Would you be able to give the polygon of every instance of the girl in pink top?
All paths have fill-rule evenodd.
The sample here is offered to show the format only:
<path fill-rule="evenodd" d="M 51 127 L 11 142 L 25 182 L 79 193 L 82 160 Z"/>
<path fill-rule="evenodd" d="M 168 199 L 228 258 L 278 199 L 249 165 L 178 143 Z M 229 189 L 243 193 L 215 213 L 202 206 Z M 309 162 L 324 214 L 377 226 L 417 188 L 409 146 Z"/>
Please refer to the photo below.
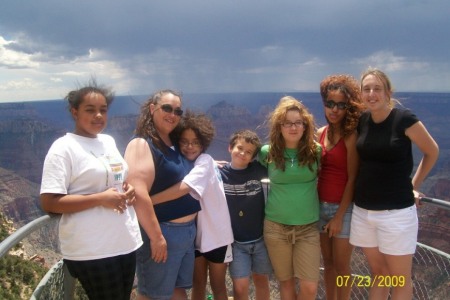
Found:
<path fill-rule="evenodd" d="M 324 106 L 325 116 L 328 124 L 318 130 L 319 141 L 323 148 L 321 166 L 318 182 L 318 191 L 320 202 L 320 219 L 319 223 L 322 230 L 320 235 L 321 249 L 324 265 L 324 276 L 327 299 L 350 299 L 351 285 L 337 287 L 336 282 L 337 276 L 351 276 L 350 263 L 353 248 L 349 242 L 350 226 L 354 185 L 358 164 L 358 157 L 356 149 L 356 128 L 362 107 L 358 82 L 353 77 L 346 75 L 332 75 L 325 78 L 320 85 L 320 91 Z"/>

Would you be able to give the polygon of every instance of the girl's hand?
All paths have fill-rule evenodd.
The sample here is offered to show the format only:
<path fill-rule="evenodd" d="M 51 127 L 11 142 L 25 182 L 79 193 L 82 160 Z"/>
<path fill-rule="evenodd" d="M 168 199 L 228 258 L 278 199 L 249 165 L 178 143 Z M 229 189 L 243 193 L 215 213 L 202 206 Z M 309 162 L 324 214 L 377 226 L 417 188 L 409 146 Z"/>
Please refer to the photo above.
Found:
<path fill-rule="evenodd" d="M 337 235 L 341 232 L 342 228 L 342 222 L 343 222 L 342 218 L 337 218 L 335 215 L 323 228 L 324 232 L 326 232 L 328 233 L 328 237 L 330 238 Z"/>
<path fill-rule="evenodd" d="M 127 208 L 127 201 L 128 197 L 126 193 L 119 193 L 117 189 L 115 188 L 109 188 L 109 189 L 99 194 L 102 194 L 103 201 L 102 202 L 102 206 L 112 209 L 120 214 L 124 213 L 124 212 Z"/>
<path fill-rule="evenodd" d="M 130 206 L 134 204 L 136 200 L 135 193 L 135 187 L 130 184 L 126 182 L 124 182 L 123 185 L 123 189 L 127 197 L 127 201 L 126 202 L 128 206 Z"/>
<path fill-rule="evenodd" d="M 421 198 L 426 196 L 424 194 L 418 191 L 414 190 L 413 191 L 413 192 L 415 200 L 416 207 L 419 208 L 423 206 L 424 205 L 421 201 Z"/>

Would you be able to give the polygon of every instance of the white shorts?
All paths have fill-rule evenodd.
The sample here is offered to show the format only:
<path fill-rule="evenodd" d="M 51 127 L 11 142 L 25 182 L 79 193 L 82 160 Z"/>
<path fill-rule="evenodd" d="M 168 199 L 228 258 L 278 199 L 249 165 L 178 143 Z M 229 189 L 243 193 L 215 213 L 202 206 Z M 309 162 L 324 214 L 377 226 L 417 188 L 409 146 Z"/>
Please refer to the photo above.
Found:
<path fill-rule="evenodd" d="M 416 206 L 414 205 L 410 207 L 402 209 L 386 210 L 379 211 L 371 210 L 367 210 L 354 205 L 351 224 L 350 243 L 355 246 L 362 247 L 378 247 L 380 252 L 389 255 L 401 255 L 414 254 L 416 247 L 418 231 L 418 220 Z"/>

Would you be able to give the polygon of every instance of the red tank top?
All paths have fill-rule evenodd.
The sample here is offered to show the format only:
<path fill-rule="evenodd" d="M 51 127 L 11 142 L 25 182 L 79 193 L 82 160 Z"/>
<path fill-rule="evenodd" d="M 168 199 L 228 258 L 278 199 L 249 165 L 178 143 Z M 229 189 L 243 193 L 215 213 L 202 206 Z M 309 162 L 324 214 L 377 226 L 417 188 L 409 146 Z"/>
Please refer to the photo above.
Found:
<path fill-rule="evenodd" d="M 343 138 L 341 138 L 335 146 L 331 150 L 326 150 L 325 143 L 325 139 L 328 129 L 328 125 L 320 136 L 319 141 L 323 148 L 321 162 L 321 167 L 318 179 L 318 192 L 320 201 L 340 204 L 348 178 L 347 169 L 347 149 Z"/>

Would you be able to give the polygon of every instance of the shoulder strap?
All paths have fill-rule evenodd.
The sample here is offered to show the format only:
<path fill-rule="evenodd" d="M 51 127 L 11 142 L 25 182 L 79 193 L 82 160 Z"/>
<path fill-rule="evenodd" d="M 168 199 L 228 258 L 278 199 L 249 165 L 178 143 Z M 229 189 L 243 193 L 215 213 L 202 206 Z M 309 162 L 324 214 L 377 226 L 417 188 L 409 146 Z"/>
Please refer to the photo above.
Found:
<path fill-rule="evenodd" d="M 319 138 L 319 141 L 320 143 L 324 143 L 324 139 L 326 135 L 328 130 L 328 126 L 326 126 L 322 132 Z"/>

